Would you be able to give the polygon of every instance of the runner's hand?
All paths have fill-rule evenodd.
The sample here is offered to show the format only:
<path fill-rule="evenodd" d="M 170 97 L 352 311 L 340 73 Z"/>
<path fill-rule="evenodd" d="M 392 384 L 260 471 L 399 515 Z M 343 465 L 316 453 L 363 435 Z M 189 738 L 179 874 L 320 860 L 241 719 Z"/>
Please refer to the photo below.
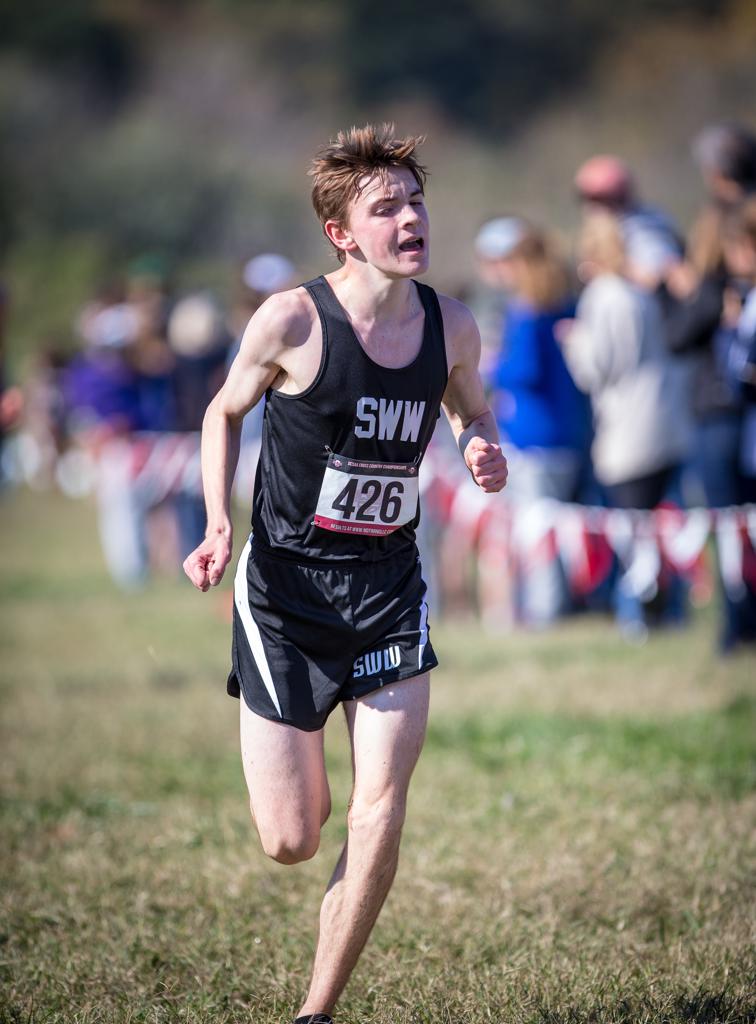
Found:
<path fill-rule="evenodd" d="M 506 459 L 502 453 L 501 448 L 498 444 L 494 444 L 480 437 L 474 437 L 469 442 L 464 453 L 464 458 L 476 484 L 487 493 L 494 493 L 500 491 L 506 484 L 508 472 Z"/>
<path fill-rule="evenodd" d="M 183 564 L 184 571 L 195 587 L 203 592 L 207 591 L 210 586 L 217 586 L 223 576 L 226 567 L 231 557 L 231 539 L 222 534 L 215 534 L 206 538 L 186 559 Z"/>

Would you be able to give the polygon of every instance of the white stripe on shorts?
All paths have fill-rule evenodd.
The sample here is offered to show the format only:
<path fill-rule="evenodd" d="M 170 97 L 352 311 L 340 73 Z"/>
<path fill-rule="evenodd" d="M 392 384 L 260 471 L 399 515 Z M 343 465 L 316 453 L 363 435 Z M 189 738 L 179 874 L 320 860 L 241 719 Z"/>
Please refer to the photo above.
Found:
<path fill-rule="evenodd" d="M 424 653 L 428 640 L 428 629 L 427 625 L 428 609 L 427 602 L 423 599 L 420 610 L 420 636 L 418 650 L 418 668 L 422 668 Z"/>
<path fill-rule="evenodd" d="M 252 616 L 249 605 L 247 581 L 247 564 L 251 546 L 251 534 L 240 556 L 235 577 L 234 590 L 235 605 L 241 620 L 249 645 L 253 657 L 256 663 L 266 689 L 280 717 L 282 713 L 270 670 L 265 653 L 259 629 Z"/>

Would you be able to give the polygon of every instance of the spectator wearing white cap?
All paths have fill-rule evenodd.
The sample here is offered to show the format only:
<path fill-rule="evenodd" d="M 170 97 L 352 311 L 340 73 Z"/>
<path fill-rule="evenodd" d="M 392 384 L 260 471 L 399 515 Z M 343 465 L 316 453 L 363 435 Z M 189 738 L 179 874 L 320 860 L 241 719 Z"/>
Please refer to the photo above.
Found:
<path fill-rule="evenodd" d="M 485 385 L 490 386 L 490 376 L 501 347 L 502 333 L 506 308 L 511 294 L 511 281 L 508 274 L 508 258 L 526 231 L 528 225 L 521 218 L 513 216 L 499 216 L 485 222 L 478 231 L 473 245 L 476 260 L 477 282 L 472 294 L 466 299 L 474 315 L 480 331 L 482 348 L 480 366 L 481 375 Z"/>
<path fill-rule="evenodd" d="M 262 253 L 242 263 L 239 269 L 231 311 L 229 317 L 229 327 L 235 340 L 231 356 L 237 351 L 238 343 L 251 317 L 270 295 L 295 285 L 297 272 L 292 262 L 282 255 L 275 253 Z"/>
<path fill-rule="evenodd" d="M 293 286 L 297 283 L 297 271 L 293 263 L 283 255 L 276 253 L 262 253 L 246 261 L 242 268 L 235 301 L 229 320 L 234 339 L 228 353 L 226 369 L 231 365 L 239 350 L 242 336 L 251 317 L 268 297 Z M 261 441 L 264 412 L 264 401 L 259 403 L 248 413 L 243 421 L 239 461 L 234 483 L 234 494 L 245 504 L 250 504 Z"/>

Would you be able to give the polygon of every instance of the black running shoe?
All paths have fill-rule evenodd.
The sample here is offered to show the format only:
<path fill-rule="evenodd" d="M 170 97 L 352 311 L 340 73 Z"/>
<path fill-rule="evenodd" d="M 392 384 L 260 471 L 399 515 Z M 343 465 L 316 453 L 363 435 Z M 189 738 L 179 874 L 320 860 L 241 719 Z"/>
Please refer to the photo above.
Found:
<path fill-rule="evenodd" d="M 324 1013 L 316 1013 L 315 1014 L 300 1016 L 292 1024 L 334 1024 L 332 1017 Z"/>

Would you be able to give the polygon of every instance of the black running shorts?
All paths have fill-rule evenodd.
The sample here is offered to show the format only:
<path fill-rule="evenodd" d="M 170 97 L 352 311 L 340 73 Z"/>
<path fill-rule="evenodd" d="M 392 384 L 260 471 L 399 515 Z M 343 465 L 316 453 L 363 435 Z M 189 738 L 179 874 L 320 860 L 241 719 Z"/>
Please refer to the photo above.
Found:
<path fill-rule="evenodd" d="M 258 715 L 308 731 L 319 730 L 337 703 L 362 697 L 385 685 L 422 674 L 438 664 L 429 639 L 425 585 L 416 553 L 370 564 L 302 565 L 260 547 L 250 538 L 239 560 L 235 581 L 232 658 L 233 666 L 227 685 L 228 694 L 238 698 L 242 693 L 247 706 Z"/>

